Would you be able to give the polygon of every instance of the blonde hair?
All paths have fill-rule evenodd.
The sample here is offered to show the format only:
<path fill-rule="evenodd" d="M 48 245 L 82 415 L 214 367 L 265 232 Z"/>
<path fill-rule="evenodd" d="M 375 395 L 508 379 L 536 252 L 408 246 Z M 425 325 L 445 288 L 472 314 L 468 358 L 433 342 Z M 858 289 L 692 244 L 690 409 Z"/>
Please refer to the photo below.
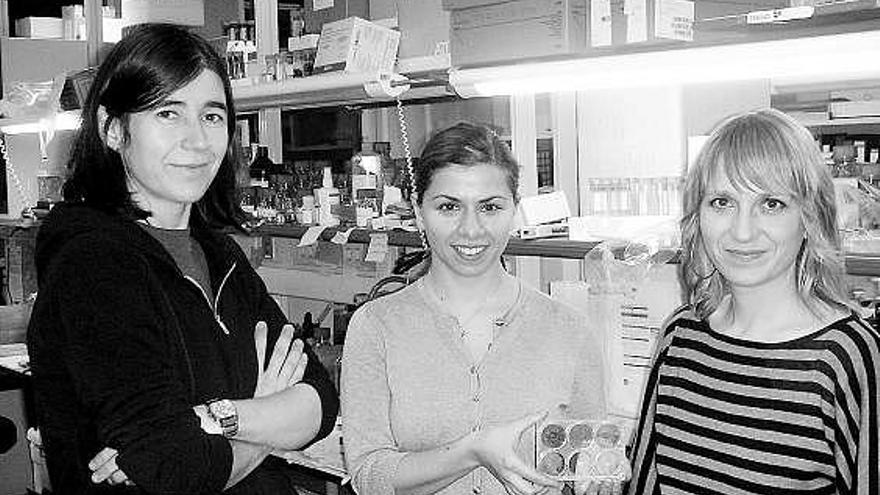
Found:
<path fill-rule="evenodd" d="M 800 298 L 807 303 L 818 300 L 832 307 L 846 308 L 848 304 L 843 281 L 844 269 L 837 226 L 834 186 L 829 172 L 824 165 L 819 148 L 809 131 L 790 117 L 778 110 L 766 109 L 734 116 L 722 122 L 712 133 L 700 152 L 687 176 L 683 201 L 683 217 L 681 221 L 682 253 L 679 275 L 686 298 L 700 318 L 706 318 L 714 312 L 727 290 L 725 281 L 708 256 L 701 237 L 700 211 L 710 180 L 720 173 L 737 189 L 755 191 L 771 191 L 789 194 L 801 208 L 801 218 L 806 234 L 796 261 L 796 282 Z"/>

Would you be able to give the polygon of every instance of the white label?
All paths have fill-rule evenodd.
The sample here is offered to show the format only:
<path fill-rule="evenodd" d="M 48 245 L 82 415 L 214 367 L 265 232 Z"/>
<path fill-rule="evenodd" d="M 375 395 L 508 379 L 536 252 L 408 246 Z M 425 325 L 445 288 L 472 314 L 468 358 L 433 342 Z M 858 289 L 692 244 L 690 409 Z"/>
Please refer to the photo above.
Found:
<path fill-rule="evenodd" d="M 334 0 L 314 0 L 313 5 L 313 10 L 316 11 L 332 8 L 334 5 Z"/>
<path fill-rule="evenodd" d="M 590 17 L 591 27 L 590 34 L 591 38 L 590 43 L 592 47 L 605 46 L 610 46 L 612 43 L 612 23 L 611 0 L 594 0 L 590 2 Z"/>
<path fill-rule="evenodd" d="M 317 226 L 313 227 L 309 227 L 306 232 L 302 236 L 298 244 L 298 247 L 306 246 L 311 245 L 316 243 L 322 233 L 326 228 L 325 226 Z"/>
<path fill-rule="evenodd" d="M 332 243 L 339 244 L 346 244 L 351 233 L 354 229 L 356 228 L 352 227 L 343 231 L 341 230 L 336 232 L 334 236 L 331 240 Z"/>
<path fill-rule="evenodd" d="M 648 23 L 647 0 L 624 0 L 624 14 L 626 18 L 626 43 L 633 43 L 646 41 L 648 38 Z"/>
<path fill-rule="evenodd" d="M 694 2 L 687 0 L 655 0 L 655 24 L 654 35 L 659 38 L 672 39 L 684 41 L 693 41 L 693 27 L 695 12 Z"/>
<path fill-rule="evenodd" d="M 364 261 L 373 262 L 380 262 L 384 260 L 388 251 L 388 238 L 387 234 L 381 233 L 372 233 L 370 236 L 370 241 Z"/>
<path fill-rule="evenodd" d="M 792 20 L 809 18 L 813 16 L 814 12 L 814 7 L 810 6 L 799 6 L 795 7 L 769 10 L 749 12 L 747 15 L 747 24 L 760 24 L 782 22 Z"/>

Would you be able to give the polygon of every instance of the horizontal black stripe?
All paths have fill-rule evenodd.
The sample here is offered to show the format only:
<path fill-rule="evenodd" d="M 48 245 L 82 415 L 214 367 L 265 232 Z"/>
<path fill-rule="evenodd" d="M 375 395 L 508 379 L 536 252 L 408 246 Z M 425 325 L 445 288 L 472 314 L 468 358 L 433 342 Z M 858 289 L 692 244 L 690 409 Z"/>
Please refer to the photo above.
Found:
<path fill-rule="evenodd" d="M 655 416 L 655 424 L 668 426 L 698 437 L 703 437 L 719 443 L 724 443 L 762 452 L 775 454 L 817 463 L 835 464 L 833 453 L 811 450 L 806 447 L 761 440 L 754 438 L 737 435 L 687 421 L 658 412 Z M 655 425 L 655 435 L 657 429 Z"/>
<path fill-rule="evenodd" d="M 648 495 L 637 490 L 657 468 L 657 482 L 641 488 L 658 493 L 665 488 L 693 494 L 728 495 L 737 487 L 744 493 L 775 493 L 855 494 L 856 485 L 868 488 L 858 495 L 880 495 L 880 439 L 880 397 L 880 354 L 880 333 L 853 315 L 800 339 L 778 343 L 752 343 L 713 332 L 707 323 L 679 311 L 663 329 L 659 357 L 649 375 L 650 388 L 643 403 L 634 470 L 638 475 L 630 495 Z M 814 490 L 793 490 L 791 485 L 812 482 L 811 475 L 826 485 Z M 816 394 L 808 407 L 799 406 L 798 393 Z M 813 468 L 837 471 L 833 481 L 823 472 L 812 473 Z M 849 470 L 853 479 L 850 484 L 841 475 Z M 780 485 L 762 491 L 760 485 L 771 483 Z M 747 406 L 734 412 L 727 404 Z M 761 400 L 750 394 L 748 387 L 754 387 Z M 766 473 L 776 478 L 765 479 L 756 473 Z M 740 460 L 731 447 L 744 454 Z M 769 465 L 777 458 L 779 466 Z M 799 372 L 806 372 L 802 381 Z"/>
<path fill-rule="evenodd" d="M 697 485 L 673 476 L 658 476 L 658 485 L 672 487 L 687 493 L 702 495 L 729 495 L 724 492 L 720 492 L 710 489 L 704 485 Z"/>
<path fill-rule="evenodd" d="M 822 422 L 830 429 L 834 428 L 835 422 L 833 418 L 826 416 L 821 408 L 810 404 L 741 395 L 706 386 L 686 379 L 661 374 L 659 382 L 661 387 L 665 386 L 685 390 L 700 396 L 734 405 L 770 411 L 778 411 L 810 417 L 821 418 Z M 776 431 L 819 439 L 824 439 L 826 435 L 822 431 L 800 425 L 793 425 L 787 422 L 768 420 L 751 416 L 746 417 L 726 413 L 690 402 L 686 402 L 683 408 L 692 412 L 705 416 L 732 422 L 739 425 Z M 665 400 L 674 398 L 669 394 L 663 393 L 661 398 Z M 800 434 L 804 429 L 814 432 L 809 435 Z M 668 403 L 661 401 L 657 403 Z"/>
<path fill-rule="evenodd" d="M 812 393 L 820 396 L 825 403 L 834 404 L 834 393 L 812 380 L 805 380 L 801 381 L 776 378 L 766 376 L 766 369 L 756 369 L 755 372 L 763 372 L 765 375 L 747 375 L 710 366 L 690 358 L 670 355 L 666 361 L 669 366 L 683 368 L 720 381 L 767 389 L 774 391 L 783 390 L 798 392 Z M 809 378 L 810 374 L 805 376 Z"/>
<path fill-rule="evenodd" d="M 690 454 L 694 456 L 705 458 L 735 468 L 753 473 L 759 473 L 771 476 L 783 477 L 801 481 L 807 481 L 819 479 L 823 479 L 829 484 L 833 484 L 834 477 L 815 471 L 808 471 L 778 464 L 770 464 L 736 456 L 721 450 L 708 448 L 704 446 L 698 445 L 657 432 L 658 440 L 661 444 Z M 745 477 L 750 473 L 743 473 Z"/>
<path fill-rule="evenodd" d="M 706 333 L 689 333 L 685 335 L 676 335 L 675 341 L 676 347 L 692 350 L 723 361 L 757 368 L 802 371 L 814 369 L 814 360 L 776 357 L 769 357 L 767 350 L 746 348 L 744 349 L 757 355 L 747 355 L 725 351 L 717 345 L 730 346 L 734 344 L 721 341 Z M 776 354 L 784 350 L 776 350 Z"/>
<path fill-rule="evenodd" d="M 785 493 L 828 493 L 827 488 L 825 486 L 810 490 L 800 490 L 794 491 L 791 486 L 771 486 L 757 483 L 732 474 L 716 472 L 708 468 L 671 457 L 658 454 L 657 459 L 659 463 L 669 466 L 674 469 L 686 472 L 692 475 L 734 487 L 752 494 L 761 495 L 779 495 L 781 490 Z M 700 490 L 694 493 L 704 493 L 707 489 L 704 485 Z M 670 478 L 664 477 L 664 481 Z"/>

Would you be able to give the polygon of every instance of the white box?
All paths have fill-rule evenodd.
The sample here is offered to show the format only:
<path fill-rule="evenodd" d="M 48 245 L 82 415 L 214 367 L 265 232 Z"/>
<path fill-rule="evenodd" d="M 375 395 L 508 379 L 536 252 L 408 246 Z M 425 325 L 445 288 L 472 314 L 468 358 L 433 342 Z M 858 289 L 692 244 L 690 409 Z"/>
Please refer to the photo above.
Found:
<path fill-rule="evenodd" d="M 693 41 L 693 27 L 695 16 L 695 2 L 691 0 L 591 0 L 591 47 L 623 44 L 665 41 Z"/>
<path fill-rule="evenodd" d="M 570 208 L 564 191 L 554 191 L 554 192 L 525 197 L 520 202 L 520 210 L 524 224 L 527 226 L 533 226 L 565 220 L 571 216 Z"/>
<path fill-rule="evenodd" d="M 584 52 L 587 48 L 589 0 L 512 0 L 501 3 L 473 7 L 452 11 L 450 21 L 450 47 L 452 64 L 459 66 L 476 65 L 522 59 Z"/>
<path fill-rule="evenodd" d="M 863 101 L 838 101 L 829 103 L 829 114 L 832 119 L 867 117 L 873 117 L 880 116 L 880 100 L 865 100 Z"/>
<path fill-rule="evenodd" d="M 121 9 L 121 16 L 124 26 L 149 22 L 169 22 L 177 24 L 197 26 L 203 26 L 205 22 L 204 0 L 122 0 Z"/>
<path fill-rule="evenodd" d="M 63 26 L 63 19 L 54 17 L 37 17 L 32 16 L 15 20 L 16 34 L 19 37 L 34 38 L 63 38 L 64 31 Z"/>
<path fill-rule="evenodd" d="M 324 24 L 318 44 L 318 48 L 313 71 L 317 73 L 336 71 L 392 73 L 400 38 L 400 33 L 358 17 L 350 17 L 342 20 Z"/>

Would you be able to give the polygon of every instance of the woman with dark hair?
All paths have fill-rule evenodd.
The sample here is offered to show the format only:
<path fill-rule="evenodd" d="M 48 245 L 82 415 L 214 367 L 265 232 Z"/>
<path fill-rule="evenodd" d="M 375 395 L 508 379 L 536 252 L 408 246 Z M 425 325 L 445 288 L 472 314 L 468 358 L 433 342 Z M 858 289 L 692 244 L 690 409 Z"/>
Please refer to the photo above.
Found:
<path fill-rule="evenodd" d="M 688 175 L 683 202 L 681 280 L 689 304 L 671 317 L 662 332 L 648 381 L 635 443 L 631 495 L 659 494 L 828 493 L 863 495 L 880 493 L 880 335 L 851 309 L 844 288 L 833 183 L 810 132 L 787 115 L 772 109 L 732 116 L 712 133 Z"/>
<path fill-rule="evenodd" d="M 137 26 L 114 47 L 98 70 L 89 92 L 70 162 L 73 173 L 64 189 L 65 201 L 53 209 L 39 230 L 36 252 L 39 290 L 28 333 L 36 405 L 53 491 L 66 494 L 133 490 L 143 493 L 294 493 L 286 462 L 268 456 L 275 449 L 298 449 L 325 435 L 334 427 L 338 403 L 331 380 L 310 349 L 293 336 L 293 329 L 236 243 L 216 228 L 241 228 L 242 214 L 235 196 L 234 179 L 238 162 L 233 100 L 223 61 L 207 42 L 180 26 L 157 24 Z"/>
<path fill-rule="evenodd" d="M 519 167 L 505 144 L 487 127 L 462 123 L 436 133 L 427 144 L 414 171 L 414 200 L 418 226 L 426 237 L 431 263 L 425 275 L 404 289 L 365 304 L 353 315 L 347 334 L 342 367 L 343 430 L 347 463 L 356 491 L 363 494 L 420 493 L 469 494 L 531 494 L 559 488 L 561 484 L 535 469 L 530 461 L 535 454 L 519 442 L 549 410 L 562 403 L 573 418 L 600 418 L 605 414 L 601 348 L 582 314 L 524 285 L 505 271 L 500 260 L 508 241 L 518 200 Z"/>

